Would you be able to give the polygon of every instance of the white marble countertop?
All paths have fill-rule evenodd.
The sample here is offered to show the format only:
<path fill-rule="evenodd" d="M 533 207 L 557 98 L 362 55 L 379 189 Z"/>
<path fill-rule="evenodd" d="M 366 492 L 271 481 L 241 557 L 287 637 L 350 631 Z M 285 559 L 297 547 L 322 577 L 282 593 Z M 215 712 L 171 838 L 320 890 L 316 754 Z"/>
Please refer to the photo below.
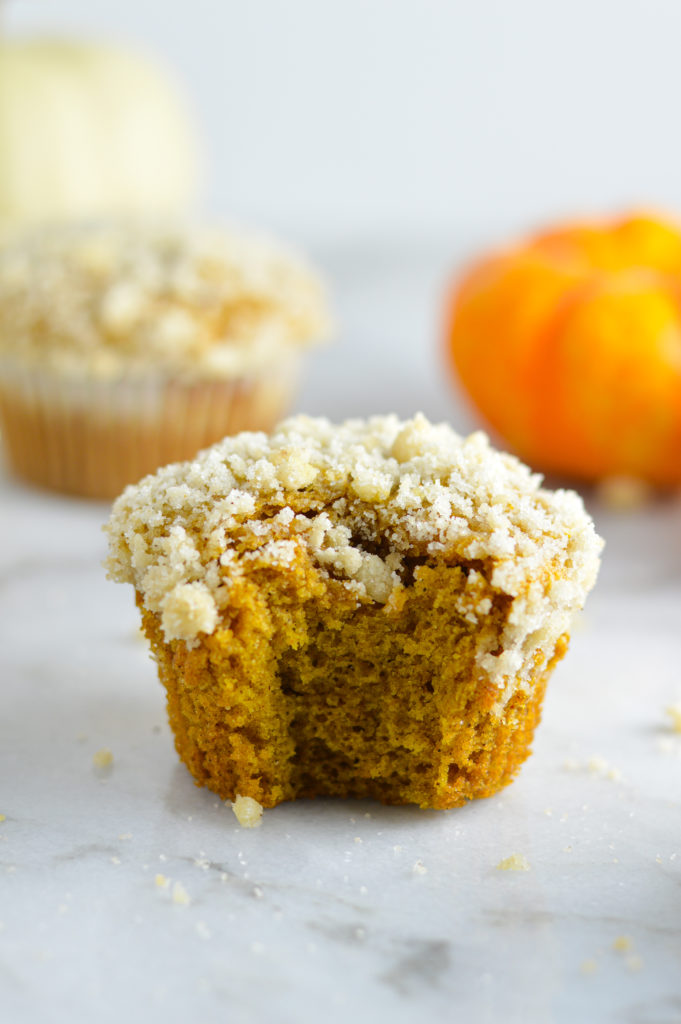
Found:
<path fill-rule="evenodd" d="M 14 483 L 0 477 L 0 886 L 0 1019 L 11 1022 L 148 1020 L 301 1024 L 343 1021 L 606 1022 L 621 1024 L 670 1024 L 681 1021 L 681 735 L 673 732 L 664 708 L 681 699 L 681 499 L 662 499 L 636 512 L 617 514 L 589 502 L 607 546 L 601 578 L 573 639 L 572 648 L 551 681 L 533 753 L 516 782 L 498 796 L 444 814 L 334 801 L 303 802 L 269 811 L 258 830 L 241 830 L 228 806 L 194 785 L 175 755 L 153 666 L 139 637 L 132 593 L 105 580 L 101 567 L 106 506 L 51 496 Z M 390 409 L 448 418 L 463 429 L 469 422 L 431 359 L 440 283 L 448 258 L 440 247 L 424 247 L 401 259 L 375 252 L 327 254 L 346 331 L 344 343 L 315 361 L 298 408 L 338 416 Z M 527 857 L 528 872 L 501 872 L 495 866 L 514 852 Z M 105 747 L 115 756 L 108 774 L 95 769 L 92 756 Z M 187 906 L 174 903 L 170 892 L 178 880 L 190 897 Z M 155 884 L 158 872 L 173 881 L 167 890 Z"/>

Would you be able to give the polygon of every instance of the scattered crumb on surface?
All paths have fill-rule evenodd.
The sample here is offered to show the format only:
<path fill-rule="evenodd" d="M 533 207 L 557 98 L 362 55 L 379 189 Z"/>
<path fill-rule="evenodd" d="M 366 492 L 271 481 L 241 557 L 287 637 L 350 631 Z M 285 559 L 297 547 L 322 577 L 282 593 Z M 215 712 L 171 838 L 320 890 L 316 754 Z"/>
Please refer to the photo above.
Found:
<path fill-rule="evenodd" d="M 132 833 L 128 832 L 129 833 L 125 833 L 119 834 L 118 839 L 121 840 L 128 840 L 132 838 Z"/>
<path fill-rule="evenodd" d="M 592 755 L 584 764 L 573 758 L 566 758 L 563 763 L 563 770 L 571 772 L 585 772 L 592 776 L 601 778 L 616 782 L 622 781 L 622 773 L 620 769 L 610 764 L 605 758 L 600 755 Z"/>
<path fill-rule="evenodd" d="M 427 868 L 420 859 L 417 859 L 414 864 L 412 868 L 413 874 L 421 876 L 426 874 L 428 870 Z"/>
<path fill-rule="evenodd" d="M 671 726 L 674 732 L 681 733 L 681 700 L 665 708 L 666 714 L 671 720 Z"/>
<path fill-rule="evenodd" d="M 102 748 L 93 754 L 93 764 L 95 769 L 102 770 L 110 768 L 113 763 L 113 754 L 111 750 L 107 748 Z"/>
<path fill-rule="evenodd" d="M 115 865 L 119 865 L 121 862 L 120 858 L 116 856 L 112 856 L 110 859 L 111 863 Z"/>
<path fill-rule="evenodd" d="M 161 873 L 157 873 L 155 876 L 155 885 L 159 888 L 167 889 L 170 884 L 170 878 L 169 878 Z"/>
<path fill-rule="evenodd" d="M 583 961 L 580 967 L 581 973 L 585 975 L 590 975 L 595 973 L 598 969 L 598 965 L 595 959 L 591 958 Z"/>
<path fill-rule="evenodd" d="M 4 814 L 0 814 L 0 822 L 4 822 L 6 819 L 6 815 Z"/>
<path fill-rule="evenodd" d="M 647 482 L 639 478 L 627 476 L 611 476 L 602 480 L 596 489 L 596 495 L 598 500 L 607 510 L 615 512 L 624 512 L 635 511 L 645 506 L 652 498 L 652 489 Z"/>
<path fill-rule="evenodd" d="M 530 865 L 526 857 L 521 854 L 515 853 L 497 863 L 497 869 L 503 871 L 530 871 Z"/>
<path fill-rule="evenodd" d="M 354 931 L 355 937 L 360 941 L 364 940 L 366 933 L 365 929 L 362 927 L 357 927 Z"/>
<path fill-rule="evenodd" d="M 252 894 L 255 899 L 263 899 L 263 889 L 256 885 L 252 890 Z"/>
<path fill-rule="evenodd" d="M 259 827 L 262 823 L 263 808 L 257 801 L 250 797 L 237 795 L 236 799 L 231 805 L 233 811 L 240 825 L 245 828 L 252 828 Z"/>
<path fill-rule="evenodd" d="M 205 940 L 209 940 L 212 934 L 210 930 L 204 921 L 198 921 L 196 924 L 196 931 L 199 936 L 200 937 Z"/>
<path fill-rule="evenodd" d="M 633 941 L 629 935 L 620 935 L 615 938 L 612 945 L 613 950 L 620 952 L 630 952 L 633 948 Z"/>
<path fill-rule="evenodd" d="M 191 901 L 188 893 L 184 887 L 180 882 L 175 882 L 172 891 L 172 900 L 174 904 L 188 906 Z"/>
<path fill-rule="evenodd" d="M 265 947 L 263 943 L 256 941 L 251 943 L 251 952 L 257 955 L 262 955 L 265 951 Z"/>
<path fill-rule="evenodd" d="M 628 970 L 632 972 L 639 972 L 643 967 L 643 961 L 641 957 L 635 953 L 626 958 L 625 963 Z"/>

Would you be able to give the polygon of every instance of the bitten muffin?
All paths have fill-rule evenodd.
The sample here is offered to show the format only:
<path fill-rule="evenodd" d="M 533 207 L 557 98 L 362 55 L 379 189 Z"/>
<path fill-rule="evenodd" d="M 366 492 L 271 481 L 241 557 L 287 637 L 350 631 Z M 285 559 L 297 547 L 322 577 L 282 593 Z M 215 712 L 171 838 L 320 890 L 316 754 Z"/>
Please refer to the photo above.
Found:
<path fill-rule="evenodd" d="M 326 335 L 329 320 L 322 283 L 298 257 L 266 239 L 215 230 L 118 223 L 47 228 L 4 247 L 0 254 L 0 421 L 10 468 L 28 481 L 66 492 L 100 498 L 113 498 L 123 487 L 168 462 L 185 459 L 228 433 L 272 428 L 288 408 L 302 349 Z"/>
<path fill-rule="evenodd" d="M 539 478 L 513 457 L 492 451 L 483 433 L 462 438 L 445 425 L 433 426 L 420 414 L 406 423 L 390 415 L 333 425 L 323 418 L 291 417 L 271 434 L 245 433 L 214 445 L 192 462 L 167 467 L 130 488 L 116 501 L 108 527 L 110 577 L 133 584 L 167 699 L 178 752 L 198 782 L 230 800 L 246 795 L 267 807 L 295 798 L 322 795 L 369 797 L 390 803 L 445 809 L 493 793 L 510 781 L 528 754 L 549 673 L 566 651 L 571 622 L 596 578 L 602 544 L 576 493 L 541 490 Z"/>

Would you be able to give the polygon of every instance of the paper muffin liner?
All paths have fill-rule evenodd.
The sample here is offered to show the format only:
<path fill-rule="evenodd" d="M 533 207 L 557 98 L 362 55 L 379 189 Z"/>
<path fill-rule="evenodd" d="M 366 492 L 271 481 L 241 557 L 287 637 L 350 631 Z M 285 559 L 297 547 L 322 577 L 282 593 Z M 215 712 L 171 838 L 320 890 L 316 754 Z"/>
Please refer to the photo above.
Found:
<path fill-rule="evenodd" d="M 44 371 L 4 365 L 0 366 L 0 421 L 8 466 L 18 476 L 31 483 L 65 493 L 100 499 L 112 499 L 126 486 L 167 463 L 191 458 L 200 450 L 226 435 L 246 430 L 270 430 L 287 411 L 299 375 L 300 359 L 293 353 L 262 372 L 232 380 L 188 381 L 155 379 L 67 380 Z"/>

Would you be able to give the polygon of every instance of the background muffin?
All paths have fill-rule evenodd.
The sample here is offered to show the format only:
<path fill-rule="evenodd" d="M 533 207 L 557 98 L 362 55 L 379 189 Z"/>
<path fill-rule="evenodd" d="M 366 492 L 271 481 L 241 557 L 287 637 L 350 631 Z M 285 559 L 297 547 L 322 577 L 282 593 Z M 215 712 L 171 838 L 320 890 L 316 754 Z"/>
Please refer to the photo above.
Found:
<path fill-rule="evenodd" d="M 326 302 L 321 283 L 301 259 L 268 239 L 215 230 L 121 223 L 47 228 L 10 245 L 0 255 L 0 414 L 8 459 L 15 472 L 29 481 L 67 492 L 102 498 L 112 497 L 126 485 L 167 462 L 186 458 L 224 435 L 246 429 L 268 429 L 286 410 L 297 375 L 301 350 L 321 338 L 329 329 Z"/>

